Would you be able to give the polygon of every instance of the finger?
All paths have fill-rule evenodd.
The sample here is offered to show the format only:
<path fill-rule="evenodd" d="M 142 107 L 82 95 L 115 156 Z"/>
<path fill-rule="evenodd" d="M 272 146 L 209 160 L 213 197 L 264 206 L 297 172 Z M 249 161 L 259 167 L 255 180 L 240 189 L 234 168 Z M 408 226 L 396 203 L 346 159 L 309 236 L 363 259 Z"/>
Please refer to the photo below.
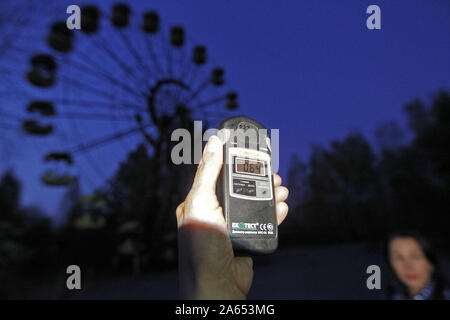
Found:
<path fill-rule="evenodd" d="M 177 207 L 176 212 L 177 221 L 179 222 L 181 220 L 183 212 L 184 212 L 184 207 L 185 203 L 183 202 Z"/>
<path fill-rule="evenodd" d="M 283 202 L 288 198 L 289 192 L 287 188 L 283 186 L 277 186 L 279 187 L 275 187 L 275 196 L 276 202 Z"/>
<path fill-rule="evenodd" d="M 274 187 L 276 187 L 281 186 L 282 182 L 282 178 L 277 174 L 275 174 L 273 175 L 274 183 Z"/>
<path fill-rule="evenodd" d="M 288 213 L 288 205 L 284 202 L 280 202 L 276 204 L 277 220 L 279 226 L 282 222 L 283 222 L 286 217 Z"/>
<path fill-rule="evenodd" d="M 194 180 L 193 187 L 194 190 L 206 190 L 211 191 L 215 193 L 215 188 L 218 176 L 222 167 L 223 161 L 223 149 L 221 140 L 217 136 L 213 135 L 209 139 L 207 143 L 203 152 L 202 158 L 197 170 Z"/>

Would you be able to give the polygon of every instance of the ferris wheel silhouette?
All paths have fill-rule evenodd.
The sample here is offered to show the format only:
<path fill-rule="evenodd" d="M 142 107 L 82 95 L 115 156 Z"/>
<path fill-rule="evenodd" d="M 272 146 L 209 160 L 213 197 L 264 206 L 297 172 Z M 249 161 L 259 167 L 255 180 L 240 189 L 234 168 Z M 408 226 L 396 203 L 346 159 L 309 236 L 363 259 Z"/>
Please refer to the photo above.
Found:
<path fill-rule="evenodd" d="M 47 167 L 41 178 L 42 182 L 49 186 L 66 187 L 78 178 L 70 170 L 82 156 L 97 173 L 102 172 L 102 165 L 96 163 L 96 153 L 106 146 L 116 145 L 127 154 L 139 143 L 145 143 L 156 157 L 160 156 L 170 140 L 170 133 L 176 128 L 189 126 L 193 119 L 206 120 L 225 117 L 238 108 L 238 94 L 227 88 L 224 69 L 220 67 L 209 57 L 207 48 L 188 37 L 184 28 L 178 25 L 169 26 L 162 22 L 157 11 L 133 12 L 127 4 L 118 3 L 112 6 L 111 12 L 102 12 L 98 7 L 89 5 L 81 8 L 81 30 L 68 30 L 65 21 L 52 22 L 46 38 L 46 50 L 33 53 L 30 58 L 26 78 L 34 93 L 26 104 L 26 115 L 21 122 L 21 130 L 30 136 L 50 138 L 59 137 L 59 143 L 53 143 L 43 151 L 43 159 Z"/>

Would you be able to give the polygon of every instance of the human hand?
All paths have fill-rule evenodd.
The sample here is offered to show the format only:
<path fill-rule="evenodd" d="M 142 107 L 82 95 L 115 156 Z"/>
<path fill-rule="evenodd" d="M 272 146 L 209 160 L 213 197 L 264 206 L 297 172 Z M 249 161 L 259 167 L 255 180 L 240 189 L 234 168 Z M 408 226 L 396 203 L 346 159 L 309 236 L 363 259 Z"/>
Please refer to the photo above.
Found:
<path fill-rule="evenodd" d="M 249 257 L 235 257 L 227 230 L 226 221 L 216 195 L 216 183 L 223 164 L 223 150 L 222 143 L 217 136 L 212 136 L 207 143 L 197 170 L 192 187 L 184 202 L 179 205 L 176 211 L 178 230 L 179 267 L 180 293 L 182 298 L 191 299 L 245 299 L 253 279 L 253 260 Z M 288 196 L 288 189 L 281 185 L 281 177 L 275 173 L 274 180 L 277 220 L 279 225 L 286 218 L 288 211 L 288 205 L 284 202 Z"/>

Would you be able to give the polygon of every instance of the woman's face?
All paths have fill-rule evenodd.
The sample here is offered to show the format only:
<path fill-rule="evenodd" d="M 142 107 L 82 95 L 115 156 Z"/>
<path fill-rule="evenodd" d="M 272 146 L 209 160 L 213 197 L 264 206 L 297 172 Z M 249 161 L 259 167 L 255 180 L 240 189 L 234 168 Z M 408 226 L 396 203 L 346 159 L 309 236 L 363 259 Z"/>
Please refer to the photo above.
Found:
<path fill-rule="evenodd" d="M 398 277 L 402 282 L 405 285 L 409 288 L 410 293 L 414 295 L 419 293 L 426 285 L 430 278 L 433 271 L 433 265 L 428 260 L 424 254 L 419 244 L 415 239 L 408 237 L 397 237 L 390 241 L 389 250 L 391 264 Z"/>

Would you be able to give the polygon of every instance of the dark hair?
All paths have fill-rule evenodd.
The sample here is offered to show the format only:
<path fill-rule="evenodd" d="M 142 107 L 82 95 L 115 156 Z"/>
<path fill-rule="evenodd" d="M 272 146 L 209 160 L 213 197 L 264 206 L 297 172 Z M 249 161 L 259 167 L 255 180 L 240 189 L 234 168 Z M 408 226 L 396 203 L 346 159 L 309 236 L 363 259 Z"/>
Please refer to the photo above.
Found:
<path fill-rule="evenodd" d="M 390 260 L 389 248 L 390 242 L 396 238 L 405 237 L 414 239 L 419 245 L 422 251 L 429 262 L 434 268 L 431 278 L 434 282 L 435 285 L 434 290 L 430 297 L 433 300 L 439 300 L 444 299 L 444 293 L 446 282 L 441 269 L 438 257 L 431 244 L 424 236 L 417 232 L 412 230 L 404 230 L 391 233 L 388 237 L 385 246 L 385 258 L 388 270 L 388 277 L 387 294 L 390 299 L 395 293 L 400 291 L 405 297 L 409 297 L 408 287 L 400 281 L 392 267 Z"/>

